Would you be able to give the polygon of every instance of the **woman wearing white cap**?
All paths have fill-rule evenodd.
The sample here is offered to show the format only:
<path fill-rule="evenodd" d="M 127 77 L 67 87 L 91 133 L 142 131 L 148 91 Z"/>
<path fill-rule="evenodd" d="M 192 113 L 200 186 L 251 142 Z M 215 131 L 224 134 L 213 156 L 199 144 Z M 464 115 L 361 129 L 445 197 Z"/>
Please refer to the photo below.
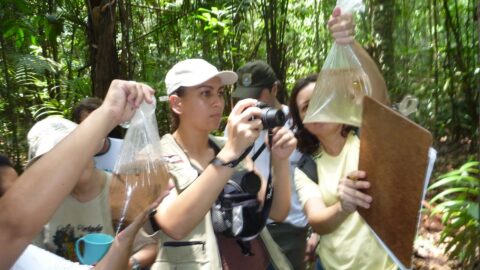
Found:
<path fill-rule="evenodd" d="M 223 143 L 209 134 L 218 128 L 224 111 L 224 86 L 234 84 L 238 76 L 232 71 L 219 71 L 212 65 L 201 59 L 189 59 L 178 63 L 167 73 L 166 80 L 167 92 L 174 121 L 174 133 L 163 136 L 162 141 L 163 154 L 166 159 L 176 187 L 158 208 L 155 217 L 161 229 L 160 250 L 152 269 L 229 269 L 239 268 L 246 269 L 251 265 L 258 269 L 269 264 L 264 244 L 257 237 L 251 241 L 251 252 L 255 256 L 244 256 L 234 238 L 216 237 L 214 232 L 210 214 L 210 210 L 229 179 L 241 166 L 241 156 L 255 141 L 263 127 L 260 119 L 261 109 L 254 106 L 257 100 L 251 99 L 242 100 L 233 108 L 228 120 L 228 138 Z M 285 128 L 277 128 L 273 130 L 272 151 L 272 170 L 274 193 L 269 217 L 280 222 L 288 215 L 290 201 L 288 158 L 296 146 L 296 140 L 291 132 Z M 264 198 L 265 183 L 257 194 L 260 201 Z"/>

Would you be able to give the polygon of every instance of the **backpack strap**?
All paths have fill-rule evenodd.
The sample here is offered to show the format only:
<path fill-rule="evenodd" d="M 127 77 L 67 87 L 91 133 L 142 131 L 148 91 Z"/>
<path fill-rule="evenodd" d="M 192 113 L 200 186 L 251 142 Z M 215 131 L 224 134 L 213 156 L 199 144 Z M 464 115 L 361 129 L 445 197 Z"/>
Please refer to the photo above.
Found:
<path fill-rule="evenodd" d="M 316 163 L 313 159 L 311 155 L 304 153 L 299 160 L 297 166 L 300 170 L 306 174 L 308 178 L 318 184 L 318 175 Z"/>
<path fill-rule="evenodd" d="M 212 138 L 209 137 L 208 142 L 209 146 L 214 150 L 215 155 L 217 155 L 220 151 L 221 149 Z"/>

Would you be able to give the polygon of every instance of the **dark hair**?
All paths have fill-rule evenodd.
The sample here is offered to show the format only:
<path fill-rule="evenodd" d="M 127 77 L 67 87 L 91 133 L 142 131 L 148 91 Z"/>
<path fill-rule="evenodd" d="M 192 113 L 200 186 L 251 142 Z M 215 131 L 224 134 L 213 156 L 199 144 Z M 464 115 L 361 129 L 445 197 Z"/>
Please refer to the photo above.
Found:
<path fill-rule="evenodd" d="M 0 197 L 1 197 L 5 194 L 7 187 L 3 186 L 5 185 L 4 181 L 4 177 L 3 175 L 5 167 L 9 167 L 14 170 L 16 170 L 15 169 L 11 161 L 6 155 L 0 154 Z"/>
<path fill-rule="evenodd" d="M 170 105 L 170 109 L 171 127 L 171 131 L 172 133 L 179 127 L 180 121 L 179 115 L 172 110 L 171 106 Z M 182 86 L 181 86 L 170 94 L 170 95 L 174 95 L 174 94 L 180 97 L 184 97 L 186 88 Z"/>
<path fill-rule="evenodd" d="M 74 106 L 72 115 L 73 121 L 79 124 L 81 119 L 81 114 L 83 111 L 87 111 L 90 113 L 100 107 L 102 103 L 102 99 L 95 97 L 88 97 L 83 99 Z"/>
<path fill-rule="evenodd" d="M 14 167 L 11 161 L 6 155 L 2 154 L 0 154 L 0 167 L 10 167 L 14 168 Z"/>
<path fill-rule="evenodd" d="M 320 145 L 319 140 L 305 128 L 302 122 L 300 115 L 298 106 L 296 100 L 298 95 L 308 84 L 316 82 L 318 75 L 319 74 L 315 73 L 302 78 L 297 80 L 292 90 L 291 95 L 289 102 L 289 109 L 292 120 L 292 124 L 291 129 L 294 130 L 297 141 L 298 141 L 297 146 L 300 152 L 304 153 L 311 154 L 315 153 L 318 149 Z"/>
<path fill-rule="evenodd" d="M 314 73 L 316 74 L 311 74 L 296 81 L 291 93 L 289 104 L 289 109 L 292 120 L 292 124 L 291 129 L 295 131 L 295 136 L 298 142 L 297 146 L 300 152 L 313 155 L 318 151 L 320 146 L 320 142 L 315 135 L 311 134 L 304 126 L 302 121 L 300 117 L 299 109 L 296 100 L 298 95 L 308 84 L 316 82 L 318 77 L 318 73 Z M 342 125 L 341 136 L 346 137 L 350 131 L 355 127 L 347 125 Z"/>

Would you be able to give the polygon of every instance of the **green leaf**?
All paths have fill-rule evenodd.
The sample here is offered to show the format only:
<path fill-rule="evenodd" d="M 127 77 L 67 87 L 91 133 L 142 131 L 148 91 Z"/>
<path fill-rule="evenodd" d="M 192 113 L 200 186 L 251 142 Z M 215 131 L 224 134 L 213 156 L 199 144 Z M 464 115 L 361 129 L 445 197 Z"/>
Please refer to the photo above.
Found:
<path fill-rule="evenodd" d="M 469 215 L 478 221 L 479 219 L 479 215 L 480 207 L 478 202 L 467 202 L 467 210 Z"/>
<path fill-rule="evenodd" d="M 467 170 L 472 169 L 471 173 L 479 173 L 480 169 L 479 170 L 480 162 L 478 161 L 470 161 L 472 162 L 468 162 L 461 166 L 459 170 L 462 171 L 463 171 Z"/>
<path fill-rule="evenodd" d="M 3 36 L 4 38 L 8 38 L 16 34 L 19 28 L 18 25 L 12 25 L 11 27 L 7 29 L 3 32 Z"/>
<path fill-rule="evenodd" d="M 203 21 L 207 22 L 208 21 L 206 17 L 202 15 L 196 15 L 195 18 L 196 18 Z"/>
<path fill-rule="evenodd" d="M 206 21 L 210 21 L 212 18 L 211 14 L 209 13 L 203 13 L 201 14 L 205 17 Z"/>
<path fill-rule="evenodd" d="M 459 180 L 460 177 L 457 172 L 456 174 L 454 174 L 444 178 L 439 178 L 439 181 L 435 182 L 427 189 L 430 190 L 446 185 L 450 184 L 451 182 L 455 182 Z"/>
<path fill-rule="evenodd" d="M 440 180 L 432 184 L 427 190 L 431 190 L 440 187 L 447 186 L 450 184 L 455 184 L 459 186 L 471 186 L 475 187 L 480 185 L 480 181 L 479 178 L 467 175 L 461 175 L 457 173 L 458 174 L 448 176 L 448 177 L 443 178 L 439 178 Z"/>
<path fill-rule="evenodd" d="M 449 226 L 455 229 L 457 229 L 463 226 L 465 222 L 464 223 L 465 219 L 461 217 L 457 217 L 453 219 L 451 219 L 451 224 L 450 222 Z"/>
<path fill-rule="evenodd" d="M 460 207 L 464 205 L 465 205 L 465 201 L 461 200 L 452 200 L 441 203 L 434 208 L 438 207 L 445 208 Z"/>
<path fill-rule="evenodd" d="M 203 8 L 198 8 L 197 11 L 204 13 L 209 13 L 210 11 L 210 10 Z"/>
<path fill-rule="evenodd" d="M 431 203 L 433 203 L 440 199 L 444 199 L 446 196 L 447 195 L 454 193 L 462 192 L 466 193 L 470 193 L 475 196 L 475 195 L 479 195 L 479 191 L 474 189 L 463 187 L 459 187 L 457 188 L 450 188 L 443 191 L 438 194 L 429 201 Z"/>

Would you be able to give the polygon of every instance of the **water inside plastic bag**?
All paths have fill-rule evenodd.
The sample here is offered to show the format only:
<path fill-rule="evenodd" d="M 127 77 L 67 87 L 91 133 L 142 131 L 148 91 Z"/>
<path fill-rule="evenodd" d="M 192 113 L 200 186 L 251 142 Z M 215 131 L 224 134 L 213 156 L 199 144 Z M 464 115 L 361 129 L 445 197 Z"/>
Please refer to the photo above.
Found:
<path fill-rule="evenodd" d="M 362 106 L 362 99 L 364 95 L 370 95 L 371 91 L 370 80 L 363 70 L 355 68 L 342 68 L 338 69 L 325 69 L 320 72 L 303 123 L 316 122 L 341 123 L 355 126 L 359 126 L 361 122 Z"/>
<path fill-rule="evenodd" d="M 158 162 L 152 166 L 152 162 L 142 161 L 128 165 L 120 170 L 120 172 L 113 175 L 112 183 L 110 189 L 110 198 L 112 209 L 112 216 L 115 229 L 117 233 L 130 224 L 136 216 L 149 206 L 153 202 L 166 190 L 168 186 L 169 174 L 166 165 L 162 162 Z"/>
<path fill-rule="evenodd" d="M 143 211 L 160 196 L 168 188 L 169 174 L 161 153 L 160 141 L 155 114 L 155 102 L 151 105 L 143 102 L 131 120 L 121 149 L 119 157 L 115 165 L 109 196 L 112 218 L 115 229 L 117 233 L 130 224 L 136 216 Z"/>

